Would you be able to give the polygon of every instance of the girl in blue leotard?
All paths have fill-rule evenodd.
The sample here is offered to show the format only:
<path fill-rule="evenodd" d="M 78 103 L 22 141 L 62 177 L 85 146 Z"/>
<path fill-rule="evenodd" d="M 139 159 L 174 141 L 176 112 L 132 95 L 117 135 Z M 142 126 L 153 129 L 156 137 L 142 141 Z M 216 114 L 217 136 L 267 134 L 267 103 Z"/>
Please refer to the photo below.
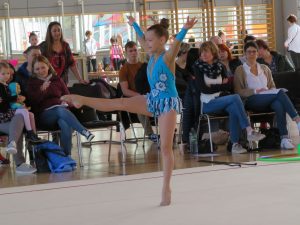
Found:
<path fill-rule="evenodd" d="M 174 165 L 174 158 L 172 149 L 174 132 L 176 124 L 176 114 L 181 111 L 181 103 L 175 85 L 175 59 L 179 50 L 181 43 L 189 28 L 192 28 L 197 21 L 195 18 L 191 19 L 188 18 L 182 30 L 177 34 L 174 42 L 168 51 L 165 50 L 165 45 L 169 37 L 166 24 L 156 24 L 148 28 L 145 35 L 141 30 L 133 17 L 128 17 L 130 26 L 133 26 L 138 35 L 138 39 L 143 49 L 147 51 L 151 58 L 148 64 L 147 73 L 148 78 L 152 91 L 145 96 L 138 95 L 130 98 L 110 99 L 89 98 L 76 95 L 67 95 L 62 97 L 62 100 L 69 102 L 78 107 L 84 105 L 95 108 L 100 111 L 112 111 L 117 110 L 128 111 L 134 113 L 143 114 L 147 116 L 154 116 L 158 117 L 158 123 L 160 130 L 162 156 L 163 162 L 163 180 L 162 197 L 160 205 L 165 206 L 171 204 L 171 191 L 170 182 Z"/>

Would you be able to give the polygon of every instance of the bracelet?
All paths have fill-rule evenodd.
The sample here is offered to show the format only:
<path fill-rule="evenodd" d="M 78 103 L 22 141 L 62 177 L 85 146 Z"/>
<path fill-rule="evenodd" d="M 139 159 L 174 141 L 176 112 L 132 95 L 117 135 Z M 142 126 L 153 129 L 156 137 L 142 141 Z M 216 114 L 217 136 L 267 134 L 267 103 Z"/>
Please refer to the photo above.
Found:
<path fill-rule="evenodd" d="M 181 40 L 182 42 L 184 38 L 188 31 L 187 29 L 183 28 L 182 28 L 180 32 L 176 35 L 175 39 L 176 39 L 181 42 Z"/>
<path fill-rule="evenodd" d="M 132 25 L 138 36 L 138 37 L 142 38 L 144 35 L 143 31 L 141 29 L 137 23 L 135 22 L 134 21 L 133 25 Z"/>

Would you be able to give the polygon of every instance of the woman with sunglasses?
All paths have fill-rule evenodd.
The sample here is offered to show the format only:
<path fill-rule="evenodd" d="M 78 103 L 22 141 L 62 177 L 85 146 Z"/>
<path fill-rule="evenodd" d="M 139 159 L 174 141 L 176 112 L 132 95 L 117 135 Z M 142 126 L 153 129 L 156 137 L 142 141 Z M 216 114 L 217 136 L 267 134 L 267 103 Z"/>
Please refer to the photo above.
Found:
<path fill-rule="evenodd" d="M 275 111 L 277 125 L 281 138 L 281 149 L 293 149 L 295 147 L 290 139 L 288 139 L 288 134 L 286 118 L 287 113 L 297 124 L 299 130 L 300 132 L 300 118 L 289 98 L 283 90 L 276 89 L 275 84 L 273 80 L 271 71 L 268 66 L 257 63 L 258 51 L 258 45 L 254 42 L 247 42 L 244 47 L 244 51 L 246 58 L 246 62 L 244 63 L 236 69 L 234 77 L 234 86 L 235 92 L 239 94 L 245 101 L 245 107 L 249 110 L 265 112 L 271 110 Z"/>

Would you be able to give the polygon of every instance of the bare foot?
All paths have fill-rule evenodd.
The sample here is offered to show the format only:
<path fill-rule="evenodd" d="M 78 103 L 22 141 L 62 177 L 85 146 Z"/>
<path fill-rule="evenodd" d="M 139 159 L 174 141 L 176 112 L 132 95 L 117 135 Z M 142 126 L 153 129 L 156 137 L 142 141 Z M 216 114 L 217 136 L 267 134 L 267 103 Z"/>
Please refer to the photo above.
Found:
<path fill-rule="evenodd" d="M 82 101 L 82 97 L 78 95 L 65 95 L 60 98 L 61 100 L 70 104 L 76 107 L 77 108 L 81 108 L 83 104 Z"/>
<path fill-rule="evenodd" d="M 163 188 L 162 195 L 162 199 L 160 205 L 161 206 L 167 206 L 171 204 L 171 190 L 170 188 L 165 190 Z"/>

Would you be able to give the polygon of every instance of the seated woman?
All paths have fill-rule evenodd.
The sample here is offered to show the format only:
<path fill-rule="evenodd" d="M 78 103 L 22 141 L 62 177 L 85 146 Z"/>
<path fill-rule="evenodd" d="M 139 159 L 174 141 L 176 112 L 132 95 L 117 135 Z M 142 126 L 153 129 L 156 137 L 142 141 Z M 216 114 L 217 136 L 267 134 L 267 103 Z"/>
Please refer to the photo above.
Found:
<path fill-rule="evenodd" d="M 66 154 L 71 156 L 71 150 L 72 130 L 74 129 L 84 136 L 89 142 L 95 137 L 88 130 L 84 128 L 74 115 L 74 114 L 67 109 L 67 104 L 60 100 L 61 96 L 69 94 L 68 88 L 60 77 L 58 77 L 47 59 L 43 56 L 37 56 L 33 61 L 33 73 L 28 82 L 28 98 L 32 106 L 32 110 L 35 114 L 38 122 L 39 127 L 42 127 L 46 129 L 56 129 L 57 124 L 61 131 L 60 136 L 61 144 Z"/>
<path fill-rule="evenodd" d="M 229 79 L 230 84 L 231 83 L 233 82 L 233 76 L 235 71 L 238 66 L 242 65 L 242 62 L 237 58 L 233 58 L 230 49 L 224 44 L 220 44 L 218 45 L 220 61 L 226 68 L 228 80 Z"/>
<path fill-rule="evenodd" d="M 195 81 L 199 83 L 200 90 L 201 92 L 200 99 L 202 103 L 202 113 L 210 113 L 227 112 L 229 115 L 229 129 L 231 142 L 233 143 L 231 153 L 244 153 L 247 151 L 238 143 L 240 136 L 240 129 L 246 129 L 247 133 L 247 141 L 258 141 L 264 138 L 265 136 L 253 130 L 247 117 L 241 98 L 237 94 L 231 95 L 231 94 L 224 96 L 223 93 L 227 93 L 232 88 L 228 81 L 226 69 L 224 65 L 218 60 L 218 48 L 213 42 L 209 41 L 203 43 L 200 48 L 201 59 L 196 62 L 196 70 L 198 70 L 198 74 Z"/>
<path fill-rule="evenodd" d="M 234 83 L 234 90 L 245 100 L 245 107 L 250 110 L 258 110 L 266 111 L 270 109 L 275 111 L 277 123 L 281 138 L 281 148 L 286 149 L 293 149 L 294 146 L 288 138 L 288 134 L 286 118 L 286 113 L 296 122 L 300 132 L 300 118 L 289 98 L 282 89 L 277 91 L 272 77 L 271 70 L 265 65 L 257 63 L 258 51 L 258 45 L 254 42 L 249 42 L 244 45 L 244 50 L 246 57 L 246 62 L 241 66 L 236 69 Z M 275 92 L 269 94 L 265 92 L 273 88 Z"/>
<path fill-rule="evenodd" d="M 258 57 L 257 61 L 258 63 L 267 65 L 273 74 L 277 72 L 295 71 L 293 67 L 289 61 L 286 56 L 282 55 L 275 51 L 271 51 L 268 45 L 264 40 L 259 39 L 255 41 L 258 47 Z"/>

